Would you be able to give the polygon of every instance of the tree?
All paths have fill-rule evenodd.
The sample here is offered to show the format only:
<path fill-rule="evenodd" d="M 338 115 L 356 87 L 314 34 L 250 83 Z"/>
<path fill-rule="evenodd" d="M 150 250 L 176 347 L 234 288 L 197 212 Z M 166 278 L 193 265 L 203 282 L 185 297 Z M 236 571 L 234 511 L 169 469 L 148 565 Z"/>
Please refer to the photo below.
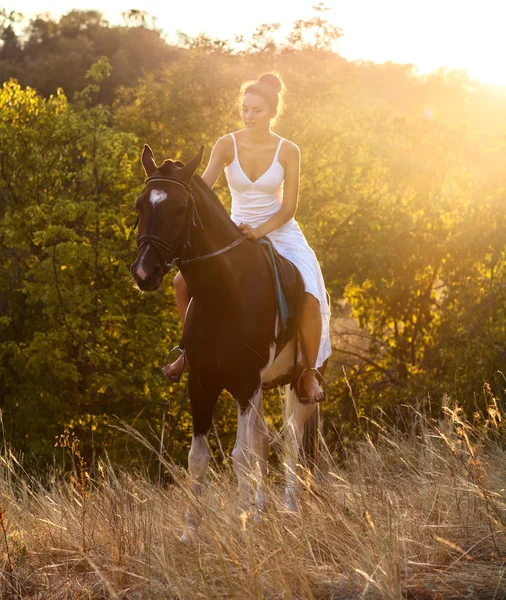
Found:
<path fill-rule="evenodd" d="M 93 106 L 93 100 L 109 71 L 109 63 L 103 59 L 87 73 L 89 84 L 77 97 L 77 105 L 71 107 L 62 92 L 45 100 L 30 89 L 23 90 L 14 80 L 3 86 L 1 103 L 5 108 L 2 114 L 0 141 L 2 202 L 1 260 L 6 273 L 0 292 L 2 337 L 0 382 L 4 420 L 14 446 L 43 461 L 49 458 L 55 436 L 71 426 L 85 443 L 87 457 L 109 445 L 112 431 L 107 426 L 113 415 L 130 420 L 142 413 L 145 430 L 158 426 L 155 417 L 168 399 L 169 389 L 159 373 L 167 347 L 178 335 L 172 293 L 148 296 L 134 293 L 127 269 L 133 257 L 134 192 L 141 180 L 138 142 L 134 135 L 111 130 L 109 126 L 110 109 L 101 105 Z"/>
<path fill-rule="evenodd" d="M 162 38 L 160 32 L 145 26 L 147 15 L 144 11 L 130 11 L 129 16 L 130 27 L 110 26 L 99 11 L 86 11 L 72 10 L 57 21 L 46 15 L 40 15 L 29 21 L 22 35 L 25 40 L 22 47 L 17 39 L 4 44 L 0 58 L 0 82 L 14 77 L 23 85 L 29 85 L 46 97 L 55 93 L 61 86 L 70 98 L 86 85 L 84 74 L 103 55 L 108 56 L 113 68 L 113 73 L 102 85 L 99 101 L 111 105 L 118 89 L 123 85 L 131 86 L 147 72 L 152 72 L 175 59 L 179 51 L 168 46 Z M 9 28 L 3 30 L 5 36 L 12 35 Z"/>

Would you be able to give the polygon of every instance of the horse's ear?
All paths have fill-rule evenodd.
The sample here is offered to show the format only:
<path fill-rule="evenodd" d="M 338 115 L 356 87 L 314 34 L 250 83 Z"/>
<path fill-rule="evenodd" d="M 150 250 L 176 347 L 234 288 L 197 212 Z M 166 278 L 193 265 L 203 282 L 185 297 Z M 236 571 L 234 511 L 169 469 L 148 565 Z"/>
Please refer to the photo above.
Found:
<path fill-rule="evenodd" d="M 199 150 L 195 156 L 183 167 L 182 172 L 185 179 L 189 180 L 193 175 L 199 166 L 203 156 L 204 146 L 201 146 Z"/>
<path fill-rule="evenodd" d="M 157 167 L 154 159 L 154 155 L 152 150 L 148 144 L 144 144 L 143 150 L 141 158 L 142 165 L 148 178 L 157 170 Z"/>

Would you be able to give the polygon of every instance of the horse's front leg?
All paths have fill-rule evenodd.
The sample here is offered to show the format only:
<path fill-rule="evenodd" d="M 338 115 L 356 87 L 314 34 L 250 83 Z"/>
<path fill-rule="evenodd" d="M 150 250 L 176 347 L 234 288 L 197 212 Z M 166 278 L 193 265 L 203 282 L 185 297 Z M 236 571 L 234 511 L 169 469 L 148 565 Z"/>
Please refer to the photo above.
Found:
<path fill-rule="evenodd" d="M 238 423 L 236 441 L 232 454 L 234 469 L 238 479 L 240 502 L 240 508 L 244 511 L 250 512 L 251 507 L 251 485 L 254 479 L 255 466 L 256 462 L 255 449 L 255 432 L 257 421 L 260 417 L 262 393 L 260 380 L 258 385 L 247 399 L 238 397 Z"/>
<path fill-rule="evenodd" d="M 186 513 L 186 528 L 180 539 L 186 543 L 196 543 L 198 539 L 198 526 L 201 519 L 201 512 L 198 505 L 199 499 L 202 494 L 204 478 L 209 464 L 210 458 L 208 443 L 208 435 L 211 427 L 213 410 L 218 398 L 218 392 L 210 387 L 206 391 L 200 380 L 190 374 L 189 381 L 189 392 L 193 423 L 193 433 L 191 447 L 188 458 L 188 463 L 190 478 L 190 486 L 192 493 Z"/>
<path fill-rule="evenodd" d="M 197 532 L 200 516 L 198 508 L 195 504 L 197 498 L 201 496 L 205 474 L 210 460 L 207 435 L 192 435 L 192 443 L 188 458 L 188 463 L 190 478 L 190 487 L 194 497 L 191 499 L 186 512 L 186 527 L 180 541 L 187 543 L 194 543 L 198 540 Z"/>
<path fill-rule="evenodd" d="M 287 401 L 288 405 L 293 407 L 291 414 L 284 415 L 287 419 L 285 436 L 284 441 L 284 459 L 286 479 L 285 498 L 285 505 L 288 510 L 294 511 L 298 511 L 298 491 L 299 489 L 297 471 L 297 466 L 299 459 L 299 455 L 304 432 L 304 425 L 311 416 L 316 408 L 316 404 L 301 404 L 294 390 L 290 390 L 290 386 L 286 386 Z"/>

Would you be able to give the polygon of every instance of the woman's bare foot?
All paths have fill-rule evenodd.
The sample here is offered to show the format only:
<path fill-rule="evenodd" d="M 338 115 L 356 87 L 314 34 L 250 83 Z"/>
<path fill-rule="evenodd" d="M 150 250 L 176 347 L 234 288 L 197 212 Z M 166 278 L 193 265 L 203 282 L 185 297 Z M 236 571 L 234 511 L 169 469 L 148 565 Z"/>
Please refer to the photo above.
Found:
<path fill-rule="evenodd" d="M 184 368 L 185 362 L 185 358 L 183 353 L 172 363 L 167 363 L 162 369 L 163 375 L 169 378 L 173 381 L 179 381 Z"/>
<path fill-rule="evenodd" d="M 307 401 L 312 404 L 319 402 L 325 399 L 325 392 L 320 386 L 313 370 L 308 370 L 303 373 L 303 377 L 304 385 L 306 392 Z"/>

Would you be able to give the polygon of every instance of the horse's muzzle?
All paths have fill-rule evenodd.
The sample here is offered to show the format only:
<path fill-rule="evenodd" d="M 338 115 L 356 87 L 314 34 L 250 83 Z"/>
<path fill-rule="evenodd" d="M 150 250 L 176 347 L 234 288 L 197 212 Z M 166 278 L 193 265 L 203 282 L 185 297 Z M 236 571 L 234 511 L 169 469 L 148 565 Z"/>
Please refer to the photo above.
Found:
<path fill-rule="evenodd" d="M 148 269 L 137 261 L 132 264 L 130 269 L 132 276 L 140 290 L 147 292 L 154 291 L 158 289 L 163 279 L 163 277 L 166 271 L 162 266 L 158 264 Z"/>

